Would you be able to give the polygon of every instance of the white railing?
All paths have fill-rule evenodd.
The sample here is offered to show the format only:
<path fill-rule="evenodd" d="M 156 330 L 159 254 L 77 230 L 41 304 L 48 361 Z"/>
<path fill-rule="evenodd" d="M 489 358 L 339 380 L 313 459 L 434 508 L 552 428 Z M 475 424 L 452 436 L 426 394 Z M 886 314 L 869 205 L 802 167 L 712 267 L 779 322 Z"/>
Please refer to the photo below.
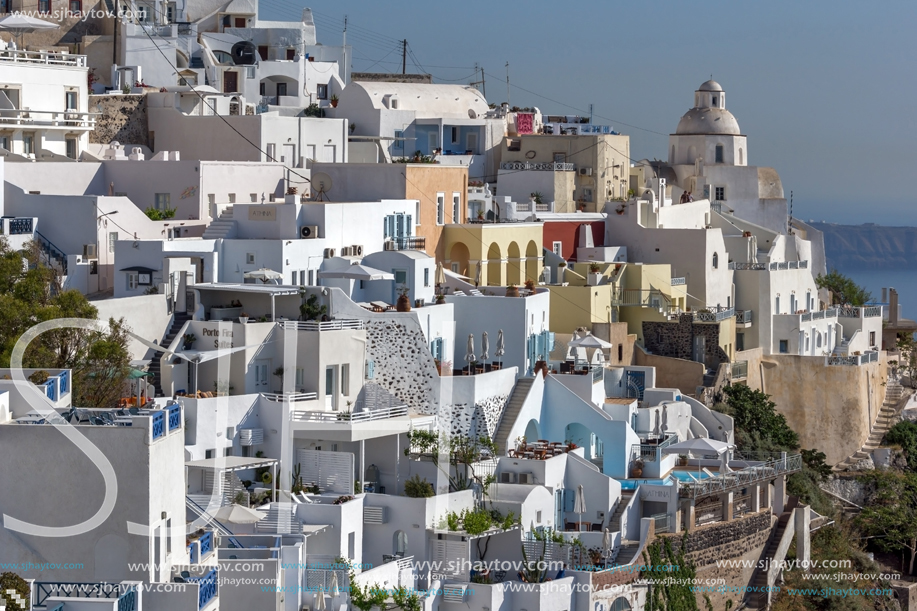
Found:
<path fill-rule="evenodd" d="M 675 278 L 671 278 L 670 282 L 671 286 L 682 286 L 686 284 L 686 278 L 684 277 L 679 277 Z"/>
<path fill-rule="evenodd" d="M 832 365 L 847 366 L 858 366 L 873 362 L 877 362 L 879 354 L 875 351 L 871 351 L 861 355 L 837 356 L 833 355 L 826 357 L 826 364 L 830 366 Z"/>
<path fill-rule="evenodd" d="M 774 262 L 770 263 L 768 268 L 770 271 L 794 269 L 808 269 L 808 260 L 804 261 L 794 261 Z"/>
<path fill-rule="evenodd" d="M 83 55 L 73 55 L 64 53 L 44 52 L 40 52 L 21 50 L 7 50 L 0 51 L 0 61 L 4 62 L 25 63 L 64 66 L 85 67 L 87 58 Z"/>
<path fill-rule="evenodd" d="M 713 311 L 702 312 L 696 312 L 694 316 L 695 320 L 699 322 L 719 322 L 725 320 L 734 316 L 735 314 L 734 308 L 720 308 L 718 309 L 710 309 Z"/>
<path fill-rule="evenodd" d="M 882 306 L 854 307 L 844 306 L 837 309 L 837 316 L 844 318 L 857 318 L 878 317 L 882 316 Z"/>
<path fill-rule="evenodd" d="M 73 110 L 61 111 L 53 111 L 33 110 L 26 108 L 20 109 L 0 109 L 0 126 L 57 127 L 69 129 L 93 129 L 99 113 L 78 112 Z"/>
<path fill-rule="evenodd" d="M 349 423 L 355 423 L 375 421 L 406 416 L 408 415 L 408 409 L 406 405 L 396 407 L 364 411 L 355 413 L 349 412 L 319 411 L 295 411 L 291 413 L 291 420 L 298 422 L 335 422 L 344 424 Z"/>
<path fill-rule="evenodd" d="M 319 322 L 317 321 L 284 321 L 281 323 L 283 330 L 314 331 L 349 330 L 361 330 L 365 328 L 363 319 L 344 319 L 342 320 L 336 320 Z"/>
<path fill-rule="evenodd" d="M 575 164 L 571 163 L 551 162 L 540 162 L 536 163 L 530 162 L 503 162 L 500 167 L 504 170 L 519 171 L 533 170 L 538 171 L 575 171 Z"/>
<path fill-rule="evenodd" d="M 316 392 L 293 392 L 291 393 L 261 393 L 263 397 L 270 401 L 277 402 L 300 402 L 317 400 L 318 396 Z"/>

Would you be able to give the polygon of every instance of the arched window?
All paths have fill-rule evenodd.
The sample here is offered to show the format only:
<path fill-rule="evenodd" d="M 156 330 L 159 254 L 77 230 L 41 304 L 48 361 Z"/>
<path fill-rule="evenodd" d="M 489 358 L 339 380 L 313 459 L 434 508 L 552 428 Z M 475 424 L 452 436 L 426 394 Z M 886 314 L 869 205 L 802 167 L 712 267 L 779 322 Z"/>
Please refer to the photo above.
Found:
<path fill-rule="evenodd" d="M 675 163 L 675 146 L 673 145 L 671 146 L 670 163 Z"/>
<path fill-rule="evenodd" d="M 715 148 L 715 163 L 724 163 L 724 149 L 723 145 L 718 144 Z"/>
<path fill-rule="evenodd" d="M 740 165 L 744 165 L 744 152 L 742 148 L 738 148 L 738 164 Z"/>
<path fill-rule="evenodd" d="M 712 262 L 712 266 L 714 269 L 718 269 L 718 253 L 714 252 L 716 253 L 713 253 Z"/>
<path fill-rule="evenodd" d="M 399 555 L 402 557 L 406 554 L 407 548 L 407 536 L 405 532 L 400 529 L 393 534 L 393 555 Z"/>
<path fill-rule="evenodd" d="M 631 611 L 632 608 L 630 604 L 627 599 L 623 597 L 618 597 L 620 598 L 615 599 L 608 611 Z"/>
<path fill-rule="evenodd" d="M 712 96 L 712 106 L 717 107 L 718 105 L 718 97 L 716 96 Z"/>
<path fill-rule="evenodd" d="M 816 339 L 816 344 L 818 348 L 822 348 L 822 335 L 820 332 L 816 334 L 817 338 Z"/>

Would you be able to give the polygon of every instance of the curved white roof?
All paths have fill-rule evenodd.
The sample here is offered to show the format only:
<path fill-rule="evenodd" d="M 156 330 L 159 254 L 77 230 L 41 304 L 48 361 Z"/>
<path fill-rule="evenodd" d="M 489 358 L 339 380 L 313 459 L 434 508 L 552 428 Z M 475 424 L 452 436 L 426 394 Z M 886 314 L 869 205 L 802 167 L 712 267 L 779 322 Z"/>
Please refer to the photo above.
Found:
<path fill-rule="evenodd" d="M 397 110 L 415 111 L 417 118 L 436 118 L 440 117 L 463 118 L 482 118 L 489 108 L 485 98 L 477 89 L 468 86 L 439 84 L 398 83 L 363 81 L 349 83 L 341 95 L 341 104 L 348 97 L 359 92 L 377 109 L 390 109 L 385 100 L 388 95 L 398 99 Z"/>
<path fill-rule="evenodd" d="M 684 135 L 717 134 L 732 135 L 742 135 L 738 123 L 732 113 L 725 109 L 704 107 L 706 108 L 691 108 L 680 120 L 675 134 Z"/>
<path fill-rule="evenodd" d="M 715 81 L 711 79 L 701 84 L 697 91 L 707 91 L 720 92 L 724 91 L 721 85 Z"/>

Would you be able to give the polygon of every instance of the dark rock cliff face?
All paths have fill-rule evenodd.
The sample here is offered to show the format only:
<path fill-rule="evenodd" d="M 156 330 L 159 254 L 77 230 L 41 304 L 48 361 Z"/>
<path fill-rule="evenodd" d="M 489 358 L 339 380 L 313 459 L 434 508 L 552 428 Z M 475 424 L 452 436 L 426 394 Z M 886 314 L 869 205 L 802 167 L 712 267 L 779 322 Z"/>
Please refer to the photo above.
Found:
<path fill-rule="evenodd" d="M 823 232 L 829 270 L 834 269 L 917 269 L 917 227 L 888 227 L 869 224 L 854 226 L 819 223 L 810 223 L 813 227 Z"/>

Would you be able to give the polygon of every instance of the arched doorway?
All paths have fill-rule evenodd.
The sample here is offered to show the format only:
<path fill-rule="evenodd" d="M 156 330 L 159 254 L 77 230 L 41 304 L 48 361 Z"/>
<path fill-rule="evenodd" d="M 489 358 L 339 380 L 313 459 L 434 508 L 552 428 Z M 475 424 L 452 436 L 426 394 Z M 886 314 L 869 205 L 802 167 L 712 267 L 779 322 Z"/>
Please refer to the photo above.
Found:
<path fill-rule="evenodd" d="M 508 247 L 507 256 L 507 284 L 513 284 L 518 285 L 522 284 L 522 262 L 520 261 L 521 255 L 519 247 L 516 242 L 511 242 Z"/>
<path fill-rule="evenodd" d="M 539 423 L 535 419 L 531 419 L 528 423 L 526 427 L 524 436 L 528 442 L 540 439 L 541 436 Z M 514 439 L 509 441 L 514 442 Z"/>
<path fill-rule="evenodd" d="M 503 266 L 500 248 L 497 243 L 492 243 L 488 251 L 487 258 L 487 276 L 486 280 L 488 286 L 500 286 L 504 284 L 503 279 Z"/>
<path fill-rule="evenodd" d="M 564 440 L 567 443 L 572 443 L 579 447 L 584 448 L 584 456 L 587 460 L 596 461 L 601 461 L 603 457 L 603 445 L 601 439 L 585 426 L 579 423 L 570 423 L 565 427 Z"/>
<path fill-rule="evenodd" d="M 405 556 L 407 552 L 408 542 L 406 532 L 399 530 L 393 534 L 393 555 L 403 557 Z"/>
<path fill-rule="evenodd" d="M 446 266 L 454 272 L 468 276 L 470 276 L 472 270 L 469 269 L 469 251 L 467 247 L 464 243 L 458 242 L 453 245 L 449 254 L 449 264 Z"/>
<path fill-rule="evenodd" d="M 539 263 L 539 248 L 534 240 L 530 240 L 526 247 L 525 258 L 526 256 L 525 267 L 525 277 L 536 282 L 537 283 L 539 279 L 540 268 Z"/>

